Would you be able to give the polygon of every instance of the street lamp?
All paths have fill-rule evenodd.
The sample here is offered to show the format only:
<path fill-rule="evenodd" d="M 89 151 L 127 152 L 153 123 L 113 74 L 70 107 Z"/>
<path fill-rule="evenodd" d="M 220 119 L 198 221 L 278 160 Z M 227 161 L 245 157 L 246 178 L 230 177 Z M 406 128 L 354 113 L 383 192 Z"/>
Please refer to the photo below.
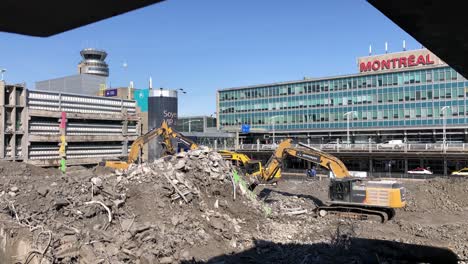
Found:
<path fill-rule="evenodd" d="M 441 108 L 441 111 L 443 115 L 443 147 L 444 153 L 446 150 L 446 110 L 451 108 L 449 107 L 451 106 L 445 106 Z"/>
<path fill-rule="evenodd" d="M 350 115 L 354 115 L 353 116 L 356 114 L 356 111 L 351 111 L 347 112 L 343 115 L 347 117 L 347 144 L 349 147 L 350 142 L 349 129 Z"/>
<path fill-rule="evenodd" d="M 273 144 L 276 144 L 275 137 L 275 124 L 273 120 L 275 119 L 273 118 L 282 117 L 279 115 L 271 117 L 270 116 L 270 120 L 272 124 L 272 126 L 273 134 L 272 132 L 273 138 Z"/>
<path fill-rule="evenodd" d="M 6 71 L 6 69 L 2 68 L 1 70 L 0 68 L 1 78 L 0 80 L 3 81 L 4 79 L 4 74 Z"/>

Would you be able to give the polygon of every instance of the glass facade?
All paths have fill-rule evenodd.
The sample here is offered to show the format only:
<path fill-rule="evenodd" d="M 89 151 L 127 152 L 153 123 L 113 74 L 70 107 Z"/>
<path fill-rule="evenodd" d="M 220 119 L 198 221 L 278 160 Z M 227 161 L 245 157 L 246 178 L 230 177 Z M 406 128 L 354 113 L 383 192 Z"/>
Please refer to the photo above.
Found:
<path fill-rule="evenodd" d="M 412 128 L 442 126 L 443 122 L 441 107 L 450 106 L 447 112 L 446 121 L 447 126 L 468 124 L 468 107 L 465 100 L 468 95 L 468 81 L 448 66 L 438 67 L 404 71 L 369 74 L 360 74 L 316 80 L 307 80 L 251 87 L 228 89 L 218 91 L 219 124 L 221 129 L 244 124 L 250 124 L 252 128 L 272 129 L 274 121 L 274 130 L 292 131 L 313 130 L 336 130 L 347 129 L 347 119 L 344 114 L 350 111 L 355 111 L 355 116 L 350 121 L 350 127 L 357 129 L 388 128 Z"/>
<path fill-rule="evenodd" d="M 207 116 L 201 116 L 197 117 L 179 117 L 176 128 L 177 131 L 182 132 L 206 132 L 205 129 L 208 128 L 212 128 L 216 127 L 216 118 Z"/>

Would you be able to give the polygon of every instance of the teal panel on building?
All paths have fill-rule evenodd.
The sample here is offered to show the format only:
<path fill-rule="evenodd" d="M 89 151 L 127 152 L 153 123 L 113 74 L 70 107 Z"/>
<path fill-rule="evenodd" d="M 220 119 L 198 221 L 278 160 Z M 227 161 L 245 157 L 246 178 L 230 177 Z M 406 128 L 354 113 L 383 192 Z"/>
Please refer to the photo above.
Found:
<path fill-rule="evenodd" d="M 141 112 L 148 112 L 148 104 L 149 90 L 147 89 L 143 89 L 139 90 L 135 90 L 134 93 L 134 100 L 136 101 L 137 105 L 141 110 Z"/>

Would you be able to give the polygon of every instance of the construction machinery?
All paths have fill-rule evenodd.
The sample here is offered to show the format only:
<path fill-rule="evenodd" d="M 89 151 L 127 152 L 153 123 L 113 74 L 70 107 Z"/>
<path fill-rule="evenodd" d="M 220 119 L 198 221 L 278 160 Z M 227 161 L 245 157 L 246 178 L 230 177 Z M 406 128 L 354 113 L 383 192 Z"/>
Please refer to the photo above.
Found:
<path fill-rule="evenodd" d="M 261 161 L 257 160 L 252 160 L 246 155 L 242 153 L 235 152 L 227 150 L 219 150 L 218 152 L 223 158 L 223 159 L 232 161 L 233 165 L 234 165 L 241 169 L 247 175 L 256 177 L 260 176 L 264 169 Z M 281 176 L 281 168 L 272 176 L 278 178 Z"/>
<path fill-rule="evenodd" d="M 398 181 L 371 181 L 360 178 L 353 178 L 344 164 L 341 160 L 334 156 L 317 149 L 300 143 L 300 147 L 293 147 L 290 138 L 282 142 L 275 151 L 264 168 L 259 175 L 258 179 L 263 182 L 268 182 L 275 178 L 276 172 L 280 170 L 284 159 L 289 156 L 315 163 L 331 171 L 333 175 L 330 182 L 328 195 L 330 200 L 316 208 L 317 211 L 320 216 L 324 216 L 330 213 L 344 215 L 357 218 L 366 218 L 369 216 L 379 216 L 382 222 L 392 219 L 395 215 L 395 208 L 402 208 L 406 206 L 405 195 L 406 189 Z M 258 185 L 258 181 L 250 186 L 250 190 L 254 188 Z"/>
<path fill-rule="evenodd" d="M 161 126 L 153 129 L 149 131 L 135 140 L 131 146 L 130 152 L 128 156 L 126 161 L 105 161 L 100 164 L 110 168 L 119 169 L 126 169 L 133 163 L 137 160 L 144 145 L 148 143 L 151 140 L 159 136 L 163 137 L 162 138 L 163 151 L 162 155 L 172 155 L 176 153 L 177 149 L 174 147 L 173 140 L 177 140 L 177 142 L 182 144 L 186 146 L 186 149 L 192 150 L 198 148 L 198 145 L 188 138 L 184 136 L 180 133 L 170 128 L 164 120 Z"/>

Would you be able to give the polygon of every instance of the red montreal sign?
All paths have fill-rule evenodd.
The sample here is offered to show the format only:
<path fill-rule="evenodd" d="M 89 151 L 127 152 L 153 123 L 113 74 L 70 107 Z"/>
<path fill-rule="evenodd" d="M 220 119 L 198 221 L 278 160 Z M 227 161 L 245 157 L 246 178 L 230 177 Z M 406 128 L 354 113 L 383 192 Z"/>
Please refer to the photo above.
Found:
<path fill-rule="evenodd" d="M 426 55 L 420 55 L 417 57 L 414 55 L 410 55 L 407 57 L 399 57 L 390 59 L 382 60 L 377 60 L 365 62 L 361 62 L 359 66 L 360 66 L 360 72 L 376 71 L 388 69 L 394 69 L 424 65 L 434 64 L 435 62 L 430 59 L 430 53 Z"/>

